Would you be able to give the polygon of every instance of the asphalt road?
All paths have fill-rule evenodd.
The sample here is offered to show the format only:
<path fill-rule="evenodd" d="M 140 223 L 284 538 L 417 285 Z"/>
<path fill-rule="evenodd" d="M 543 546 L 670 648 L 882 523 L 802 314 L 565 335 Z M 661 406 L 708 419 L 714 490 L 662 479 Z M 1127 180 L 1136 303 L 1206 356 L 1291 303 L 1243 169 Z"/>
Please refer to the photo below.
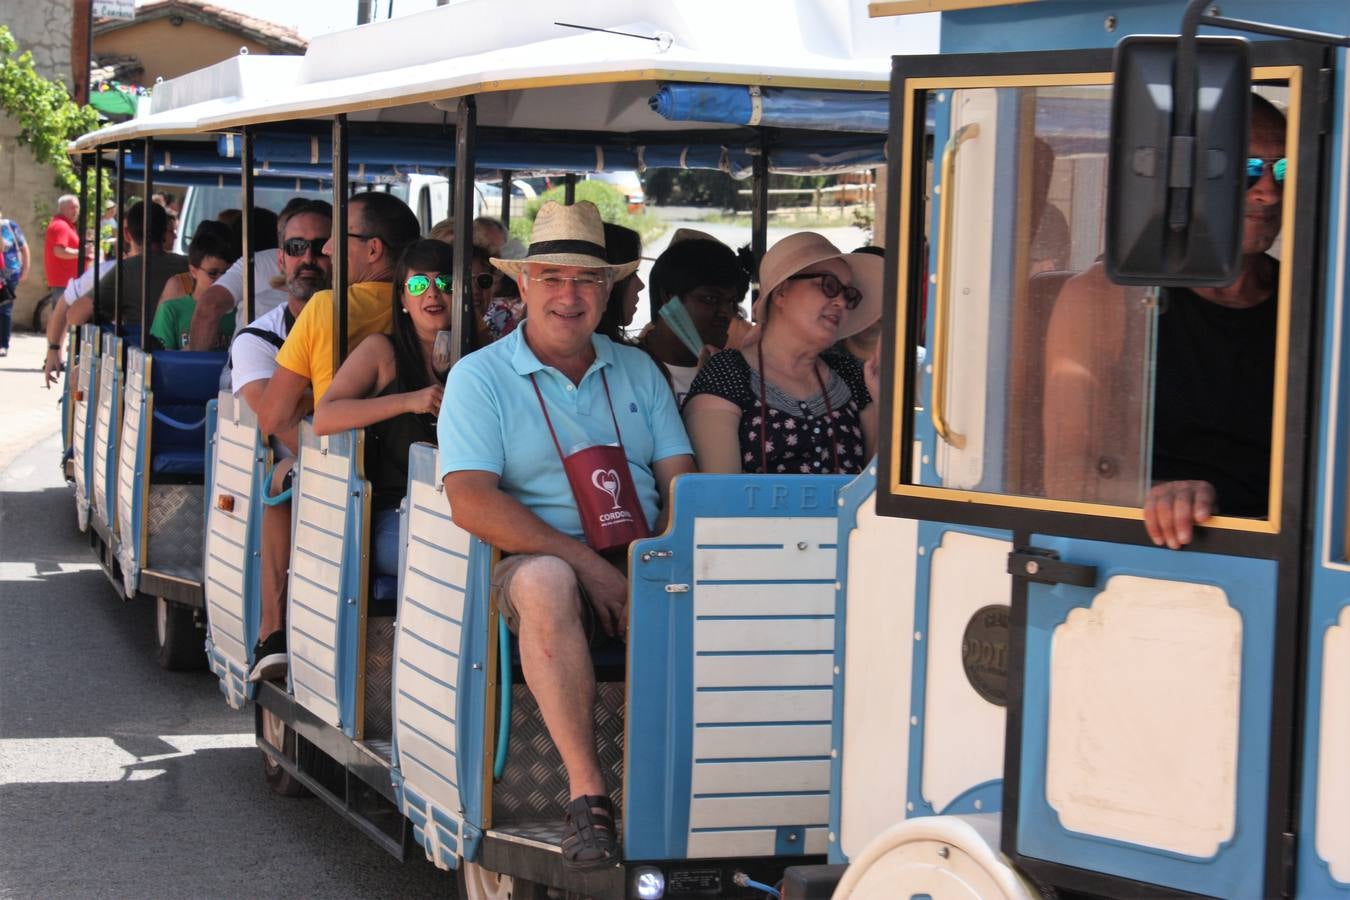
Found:
<path fill-rule="evenodd" d="M 252 730 L 252 713 L 229 710 L 209 673 L 164 673 L 153 660 L 153 609 L 149 603 L 122 604 L 93 562 L 87 543 L 76 527 L 71 494 L 58 477 L 59 438 L 54 434 L 0 462 L 0 897 L 196 897 L 453 897 L 453 878 L 428 864 L 415 844 L 406 863 L 400 863 L 363 837 L 318 799 L 292 800 L 271 794 L 264 780 Z"/>

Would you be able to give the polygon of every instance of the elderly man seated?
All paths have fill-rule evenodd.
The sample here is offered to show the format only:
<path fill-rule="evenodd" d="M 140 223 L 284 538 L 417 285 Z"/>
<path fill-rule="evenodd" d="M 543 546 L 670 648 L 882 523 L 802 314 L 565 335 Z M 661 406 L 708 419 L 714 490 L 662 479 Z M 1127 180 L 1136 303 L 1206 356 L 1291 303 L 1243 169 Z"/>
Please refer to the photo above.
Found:
<path fill-rule="evenodd" d="M 494 266 L 516 279 L 528 314 L 523 324 L 503 339 L 463 358 L 449 373 L 439 420 L 440 473 L 456 523 L 508 554 L 497 567 L 491 580 L 498 609 L 518 637 L 524 674 L 567 771 L 570 786 L 562 848 L 565 862 L 580 869 L 611 865 L 620 859 L 614 814 L 596 752 L 592 708 L 596 686 L 588 646 L 591 641 L 625 634 L 628 614 L 627 544 L 663 527 L 671 479 L 693 469 L 691 449 L 668 385 L 647 353 L 594 334 L 613 283 L 636 270 L 637 260 L 612 266 L 606 260 L 604 231 L 596 206 L 583 202 L 570 206 L 546 203 L 536 217 L 528 254 L 521 260 L 491 259 Z"/>

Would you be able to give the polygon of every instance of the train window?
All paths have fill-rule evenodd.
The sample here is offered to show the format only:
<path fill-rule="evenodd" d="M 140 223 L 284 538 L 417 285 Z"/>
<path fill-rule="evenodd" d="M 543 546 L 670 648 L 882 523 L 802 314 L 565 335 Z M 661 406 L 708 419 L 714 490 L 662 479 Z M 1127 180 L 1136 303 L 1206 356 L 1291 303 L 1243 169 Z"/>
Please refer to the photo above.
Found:
<path fill-rule="evenodd" d="M 1289 246 L 1279 247 L 1278 233 L 1293 220 L 1280 194 L 1291 189 L 1294 156 L 1278 121 L 1297 92 L 1264 82 L 1257 92 L 1274 101 L 1275 116 L 1254 114 L 1254 138 L 1264 165 L 1247 200 L 1260 193 L 1260 223 L 1248 216 L 1251 276 L 1242 294 L 1201 300 L 1198 292 L 1115 286 L 1105 278 L 1102 261 L 1111 95 L 1108 74 L 919 80 L 909 101 L 927 106 L 935 136 L 932 167 L 903 176 L 920 214 L 901 213 L 901 222 L 922 223 L 929 240 L 926 261 L 901 253 L 902 284 L 924 285 L 921 335 L 927 340 L 910 414 L 911 454 L 900 454 L 897 420 L 891 444 L 892 493 L 939 497 L 977 493 L 981 502 L 1135 516 L 1152 484 L 1170 480 L 1208 480 L 1215 484 L 1223 524 L 1249 529 L 1278 506 L 1280 441 L 1284 366 L 1276 344 L 1287 334 L 1287 266 Z M 925 246 L 901 234 L 904 247 Z M 916 148 L 906 164 L 923 158 Z"/>

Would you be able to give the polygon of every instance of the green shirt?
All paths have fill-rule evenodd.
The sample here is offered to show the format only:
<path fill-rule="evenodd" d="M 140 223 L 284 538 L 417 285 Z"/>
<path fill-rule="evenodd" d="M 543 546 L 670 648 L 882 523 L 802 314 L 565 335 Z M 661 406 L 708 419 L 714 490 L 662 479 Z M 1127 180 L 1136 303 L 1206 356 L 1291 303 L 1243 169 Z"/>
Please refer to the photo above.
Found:
<path fill-rule="evenodd" d="M 188 350 L 188 338 L 189 328 L 195 308 L 195 299 L 190 295 L 184 296 L 161 302 L 155 314 L 150 331 L 151 338 L 158 340 L 168 350 Z M 234 332 L 235 324 L 235 312 L 232 310 L 220 319 L 218 330 L 218 339 L 215 349 L 223 349 L 227 347 Z"/>

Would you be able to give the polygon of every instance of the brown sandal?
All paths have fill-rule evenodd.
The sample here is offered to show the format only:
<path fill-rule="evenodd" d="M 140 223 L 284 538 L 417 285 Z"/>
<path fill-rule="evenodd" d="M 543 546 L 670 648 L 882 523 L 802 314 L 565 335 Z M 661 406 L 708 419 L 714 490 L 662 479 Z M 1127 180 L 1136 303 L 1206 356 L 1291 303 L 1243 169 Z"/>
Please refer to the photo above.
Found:
<path fill-rule="evenodd" d="M 613 803 L 608 796 L 583 795 L 572 799 L 565 808 L 565 823 L 561 846 L 564 863 L 571 868 L 590 869 L 610 866 L 619 862 L 620 858 Z"/>

